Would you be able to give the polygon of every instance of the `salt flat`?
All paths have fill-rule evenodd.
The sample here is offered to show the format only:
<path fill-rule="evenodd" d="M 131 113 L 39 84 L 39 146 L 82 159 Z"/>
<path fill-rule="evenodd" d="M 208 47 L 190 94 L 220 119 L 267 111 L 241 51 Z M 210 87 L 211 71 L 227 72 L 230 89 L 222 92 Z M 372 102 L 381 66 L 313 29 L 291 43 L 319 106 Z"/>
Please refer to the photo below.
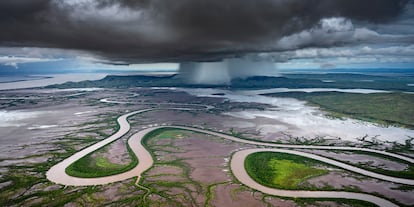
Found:
<path fill-rule="evenodd" d="M 185 91 L 193 95 L 201 97 L 221 97 L 236 102 L 260 103 L 270 105 L 266 110 L 244 110 L 228 112 L 223 113 L 223 114 L 247 120 L 252 120 L 258 118 L 266 118 L 274 120 L 279 123 L 273 127 L 270 125 L 257 125 L 256 128 L 259 132 L 261 129 L 265 136 L 273 131 L 276 132 L 281 130 L 290 135 L 296 137 L 302 137 L 312 139 L 316 137 L 335 138 L 339 138 L 343 140 L 356 141 L 361 138 L 366 137 L 366 139 L 377 139 L 383 141 L 403 143 L 410 137 L 414 137 L 414 130 L 390 126 L 391 127 L 384 127 L 371 123 L 348 118 L 344 119 L 333 119 L 326 116 L 326 113 L 322 112 L 319 108 L 307 105 L 306 102 L 291 98 L 270 97 L 256 94 L 265 92 L 261 90 L 257 91 L 231 91 L 211 89 L 177 89 Z M 369 91 L 364 90 L 356 91 L 365 93 Z M 220 93 L 225 95 L 211 95 Z"/>

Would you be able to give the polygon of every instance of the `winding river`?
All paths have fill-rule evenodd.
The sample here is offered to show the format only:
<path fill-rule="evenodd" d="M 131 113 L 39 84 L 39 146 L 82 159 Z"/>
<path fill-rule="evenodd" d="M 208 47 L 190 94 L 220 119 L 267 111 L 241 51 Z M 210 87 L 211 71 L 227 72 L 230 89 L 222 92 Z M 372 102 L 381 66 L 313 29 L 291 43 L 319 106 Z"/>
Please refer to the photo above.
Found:
<path fill-rule="evenodd" d="M 91 178 L 84 178 L 74 177 L 66 174 L 65 169 L 70 165 L 84 156 L 97 150 L 118 139 L 127 134 L 130 129 L 130 125 L 127 118 L 137 114 L 155 110 L 199 110 L 201 109 L 183 108 L 149 108 L 128 113 L 121 116 L 117 119 L 120 128 L 116 133 L 109 137 L 76 153 L 52 167 L 46 174 L 47 179 L 55 183 L 70 186 L 82 186 L 101 185 L 120 181 L 136 177 L 138 182 L 142 174 L 153 165 L 153 158 L 150 153 L 142 144 L 143 137 L 150 132 L 164 127 L 182 129 L 208 134 L 236 142 L 254 145 L 258 147 L 270 147 L 268 148 L 256 148 L 239 151 L 233 154 L 230 162 L 230 166 L 233 174 L 240 182 L 249 187 L 270 195 L 286 197 L 323 198 L 341 198 L 362 200 L 370 202 L 380 206 L 392 207 L 397 205 L 385 199 L 368 194 L 362 193 L 354 193 L 342 191 L 312 191 L 290 190 L 283 190 L 271 188 L 261 185 L 254 181 L 247 173 L 244 167 L 244 161 L 247 156 L 252 153 L 268 151 L 273 152 L 280 152 L 298 155 L 321 161 L 344 169 L 350 171 L 386 181 L 410 185 L 414 185 L 414 180 L 388 176 L 372 172 L 321 156 L 309 153 L 292 150 L 293 149 L 312 149 L 335 150 L 360 151 L 370 152 L 392 157 L 414 163 L 414 159 L 397 154 L 372 149 L 348 147 L 322 146 L 294 145 L 274 144 L 242 139 L 225 134 L 215 132 L 197 128 L 180 126 L 163 126 L 148 128 L 140 131 L 132 135 L 128 142 L 128 144 L 133 152 L 139 158 L 139 164 L 129 171 L 115 175 L 103 177 Z M 195 106 L 195 104 L 188 105 L 184 104 L 178 104 L 182 106 Z M 210 106 L 200 105 L 206 109 L 210 109 Z M 109 102 L 107 99 L 101 102 Z"/>

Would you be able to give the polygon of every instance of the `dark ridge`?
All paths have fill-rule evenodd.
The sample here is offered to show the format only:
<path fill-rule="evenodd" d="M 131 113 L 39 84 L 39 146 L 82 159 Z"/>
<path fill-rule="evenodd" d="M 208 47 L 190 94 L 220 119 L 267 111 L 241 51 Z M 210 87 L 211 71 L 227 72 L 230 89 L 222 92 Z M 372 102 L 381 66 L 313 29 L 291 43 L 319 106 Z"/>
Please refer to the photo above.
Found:
<path fill-rule="evenodd" d="M 414 83 L 414 77 L 410 76 L 377 76 L 357 74 L 296 74 L 292 75 L 286 75 L 283 77 L 274 77 L 262 76 L 250 77 L 245 79 L 239 78 L 232 80 L 230 85 L 210 85 L 206 84 L 202 85 L 192 84 L 188 83 L 177 75 L 161 76 L 150 76 L 140 75 L 126 76 L 110 75 L 100 80 L 93 81 L 69 82 L 63 84 L 48 86 L 48 88 L 87 88 L 91 87 L 110 88 L 154 87 L 177 87 L 200 88 L 212 88 L 235 89 L 258 89 L 281 88 L 290 88 L 294 89 L 301 88 L 328 88 L 351 89 L 372 89 L 379 90 L 402 91 L 410 91 L 414 92 L 414 87 L 407 86 Z M 324 82 L 324 80 L 332 80 L 332 82 Z"/>

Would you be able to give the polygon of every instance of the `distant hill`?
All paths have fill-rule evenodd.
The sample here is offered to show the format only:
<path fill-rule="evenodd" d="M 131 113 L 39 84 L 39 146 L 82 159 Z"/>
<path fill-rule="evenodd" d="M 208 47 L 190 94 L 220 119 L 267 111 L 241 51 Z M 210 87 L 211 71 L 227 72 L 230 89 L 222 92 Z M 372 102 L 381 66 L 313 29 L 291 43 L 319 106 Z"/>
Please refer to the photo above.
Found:
<path fill-rule="evenodd" d="M 204 88 L 249 89 L 285 88 L 330 88 L 353 89 L 357 88 L 370 89 L 400 91 L 414 91 L 414 87 L 410 85 L 414 83 L 414 76 L 378 76 L 358 74 L 349 74 L 345 73 L 341 74 L 291 74 L 280 77 L 257 76 L 244 79 L 233 79 L 230 85 L 197 85 L 187 83 L 177 75 L 165 76 L 146 76 L 142 75 L 124 76 L 120 76 L 110 75 L 100 80 L 93 81 L 69 82 L 62 84 L 49 86 L 49 88 L 83 88 L 88 87 L 115 88 L 148 87 L 191 87 Z"/>

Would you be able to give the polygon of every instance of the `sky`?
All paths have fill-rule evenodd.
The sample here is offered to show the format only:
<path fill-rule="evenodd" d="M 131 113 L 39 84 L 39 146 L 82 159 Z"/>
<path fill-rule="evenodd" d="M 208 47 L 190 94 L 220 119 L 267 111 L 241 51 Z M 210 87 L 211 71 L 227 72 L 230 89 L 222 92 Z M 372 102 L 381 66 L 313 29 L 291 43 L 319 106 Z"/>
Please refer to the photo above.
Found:
<path fill-rule="evenodd" d="M 279 69 L 323 69 L 346 68 L 414 68 L 414 0 L 254 0 L 177 0 L 171 1 L 159 0 L 0 0 L 0 71 L 13 70 L 54 71 L 81 70 L 85 71 L 102 70 L 178 70 L 178 63 L 220 61 L 227 59 L 238 58 L 254 61 L 273 62 Z"/>

